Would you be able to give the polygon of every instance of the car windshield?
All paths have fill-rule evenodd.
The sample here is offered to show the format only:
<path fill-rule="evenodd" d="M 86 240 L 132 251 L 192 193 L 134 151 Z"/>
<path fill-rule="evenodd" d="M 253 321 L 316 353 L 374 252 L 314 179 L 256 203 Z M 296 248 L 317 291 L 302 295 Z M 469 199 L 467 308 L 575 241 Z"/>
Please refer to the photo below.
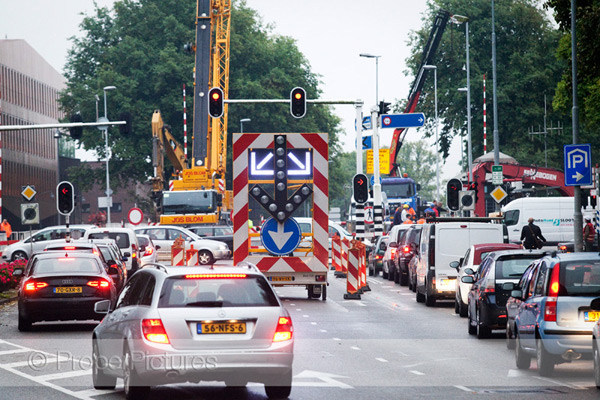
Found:
<path fill-rule="evenodd" d="M 163 196 L 163 211 L 164 215 L 181 214 L 204 213 L 215 212 L 217 207 L 216 202 L 216 193 L 209 191 L 177 191 L 173 192 L 165 192 Z"/>
<path fill-rule="evenodd" d="M 41 259 L 36 261 L 32 268 L 32 274 L 54 274 L 77 273 L 100 273 L 100 267 L 95 260 L 87 258 L 82 258 L 70 257 L 46 259 Z"/>
<path fill-rule="evenodd" d="M 560 269 L 561 267 L 559 278 L 560 284 L 559 295 L 576 296 L 600 296 L 600 260 L 580 260 L 582 261 L 560 262 Z"/>
<path fill-rule="evenodd" d="M 251 307 L 280 306 L 275 295 L 265 279 L 259 276 L 248 276 L 241 278 L 186 278 L 184 275 L 167 279 L 163 285 L 158 306 L 163 308 L 174 307 Z"/>
<path fill-rule="evenodd" d="M 496 262 L 496 279 L 519 279 L 530 264 L 534 260 L 538 259 L 541 255 L 537 255 L 525 256 L 520 255 L 518 256 L 506 256 L 499 258 Z"/>
<path fill-rule="evenodd" d="M 141 246 L 145 246 L 149 245 L 149 239 L 145 237 L 141 236 L 137 236 L 138 242 L 140 245 Z"/>
<path fill-rule="evenodd" d="M 99 247 L 99 248 L 105 260 L 109 261 L 110 260 L 114 260 L 114 258 L 108 247 L 100 246 Z"/>
<path fill-rule="evenodd" d="M 508 226 L 516 225 L 518 222 L 519 218 L 520 210 L 511 210 L 505 212 L 505 224 Z"/>
<path fill-rule="evenodd" d="M 129 235 L 124 232 L 95 232 L 89 234 L 89 239 L 113 239 L 117 243 L 118 247 L 124 249 L 129 248 L 130 244 Z"/>
<path fill-rule="evenodd" d="M 414 195 L 413 184 L 409 182 L 403 183 L 394 184 L 383 182 L 382 185 L 382 190 L 386 193 L 388 198 L 405 198 L 410 197 Z"/>

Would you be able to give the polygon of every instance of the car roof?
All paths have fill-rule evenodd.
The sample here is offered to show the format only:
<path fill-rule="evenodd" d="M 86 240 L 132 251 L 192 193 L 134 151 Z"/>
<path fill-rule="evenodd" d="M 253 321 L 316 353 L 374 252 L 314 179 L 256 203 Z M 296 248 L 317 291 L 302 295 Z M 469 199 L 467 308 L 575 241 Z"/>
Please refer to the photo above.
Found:
<path fill-rule="evenodd" d="M 69 251 L 61 252 L 63 251 L 53 251 L 51 252 L 41 252 L 35 254 L 36 258 L 40 259 L 55 258 L 61 258 L 66 256 L 70 257 L 85 258 L 90 258 L 99 259 L 99 256 L 93 253 L 89 253 L 73 251 L 74 252 L 69 253 Z"/>
<path fill-rule="evenodd" d="M 489 254 L 488 257 L 498 258 L 503 256 L 512 255 L 531 255 L 537 258 L 541 258 L 548 253 L 540 250 L 534 251 L 523 249 L 516 249 L 514 250 L 509 250 L 495 251 Z"/>
<path fill-rule="evenodd" d="M 127 233 L 134 232 L 134 230 L 130 228 L 118 227 L 94 227 L 94 229 L 91 229 L 91 233 L 101 232 L 106 233 L 114 232 L 123 233 Z"/>
<path fill-rule="evenodd" d="M 479 253 L 483 252 L 496 251 L 496 250 L 500 251 L 505 249 L 508 250 L 517 249 L 521 249 L 521 245 L 510 243 L 486 243 L 482 244 L 476 244 L 472 245 L 475 252 L 479 252 Z"/>
<path fill-rule="evenodd" d="M 557 253 L 555 257 L 549 257 L 551 258 L 555 258 L 561 261 L 568 261 L 591 260 L 600 260 L 600 254 L 597 252 L 582 252 L 578 253 Z"/>

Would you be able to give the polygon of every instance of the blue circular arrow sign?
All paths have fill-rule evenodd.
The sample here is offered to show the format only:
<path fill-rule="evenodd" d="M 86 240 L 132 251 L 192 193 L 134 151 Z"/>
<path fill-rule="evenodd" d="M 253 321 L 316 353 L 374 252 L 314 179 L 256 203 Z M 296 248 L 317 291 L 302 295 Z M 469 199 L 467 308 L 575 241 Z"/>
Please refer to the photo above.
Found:
<path fill-rule="evenodd" d="M 260 235 L 262 245 L 272 254 L 282 256 L 292 253 L 300 244 L 302 237 L 302 233 L 299 225 L 293 218 L 289 218 L 283 223 L 279 223 L 273 218 L 269 218 L 264 224 L 261 230 Z"/>

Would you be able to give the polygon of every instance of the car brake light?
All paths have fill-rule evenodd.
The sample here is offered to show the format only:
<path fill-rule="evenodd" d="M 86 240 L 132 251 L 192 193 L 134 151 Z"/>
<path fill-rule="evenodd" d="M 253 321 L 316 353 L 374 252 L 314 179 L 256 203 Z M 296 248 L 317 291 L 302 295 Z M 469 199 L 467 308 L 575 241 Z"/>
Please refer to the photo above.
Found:
<path fill-rule="evenodd" d="M 186 280 L 187 279 L 228 279 L 232 278 L 233 279 L 246 278 L 248 274 L 229 273 L 231 274 L 191 274 L 185 275 Z"/>
<path fill-rule="evenodd" d="M 559 277 L 560 271 L 560 263 L 557 263 L 553 268 L 550 280 L 549 291 L 548 295 L 550 296 L 554 296 L 554 297 L 558 296 L 560 287 Z"/>
<path fill-rule="evenodd" d="M 557 297 L 548 297 L 546 303 L 545 302 L 544 315 L 544 321 L 556 321 L 557 301 Z"/>
<path fill-rule="evenodd" d="M 153 254 L 154 250 L 152 247 L 146 247 L 146 249 L 144 255 L 145 256 L 149 256 Z"/>
<path fill-rule="evenodd" d="M 560 270 L 560 265 L 558 262 L 553 268 L 550 280 L 549 291 L 549 296 L 546 301 L 544 309 L 544 321 L 556 322 L 557 304 L 557 298 L 559 294 L 560 286 L 559 278 Z"/>
<path fill-rule="evenodd" d="M 30 282 L 25 285 L 25 291 L 34 291 L 48 286 L 49 285 L 45 282 Z"/>
<path fill-rule="evenodd" d="M 405 253 L 409 253 L 410 251 L 410 246 L 404 246 L 403 248 L 403 252 Z"/>
<path fill-rule="evenodd" d="M 380 255 L 376 255 L 375 258 L 378 259 L 382 259 L 382 256 Z"/>
<path fill-rule="evenodd" d="M 393 248 L 391 250 L 391 257 L 393 258 L 395 256 L 396 250 L 397 249 Z"/>
<path fill-rule="evenodd" d="M 66 246 L 65 245 L 64 250 L 74 250 L 77 248 L 74 246 Z"/>
<path fill-rule="evenodd" d="M 317 275 L 316 277 L 316 281 L 319 282 L 325 282 L 326 280 L 326 275 Z"/>
<path fill-rule="evenodd" d="M 562 245 L 559 247 L 561 251 L 565 251 L 567 250 L 567 246 L 563 245 Z"/>
<path fill-rule="evenodd" d="M 292 322 L 290 317 L 279 317 L 278 324 L 273 338 L 273 342 L 280 342 L 284 341 L 291 340 L 293 335 L 293 327 Z"/>
<path fill-rule="evenodd" d="M 161 319 L 142 319 L 142 327 L 143 335 L 145 339 L 151 342 L 165 344 L 169 344 L 170 342 L 168 336 L 162 323 Z"/>
<path fill-rule="evenodd" d="M 99 280 L 95 281 L 91 281 L 87 282 L 87 285 L 91 287 L 100 288 L 108 288 L 110 285 L 108 281 L 104 280 Z"/>

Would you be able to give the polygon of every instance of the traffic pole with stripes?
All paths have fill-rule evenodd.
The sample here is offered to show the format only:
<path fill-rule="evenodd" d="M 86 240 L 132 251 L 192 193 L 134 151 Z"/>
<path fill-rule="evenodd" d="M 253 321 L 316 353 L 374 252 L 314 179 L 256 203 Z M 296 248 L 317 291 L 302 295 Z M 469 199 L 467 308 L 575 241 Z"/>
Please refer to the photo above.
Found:
<path fill-rule="evenodd" d="M 376 239 L 383 235 L 383 208 L 381 204 L 375 204 L 374 207 L 374 233 L 375 239 Z"/>
<path fill-rule="evenodd" d="M 356 206 L 356 212 L 355 216 L 356 226 L 355 230 L 356 232 L 356 237 L 361 240 L 365 237 L 365 232 L 364 209 L 364 203 L 357 203 Z"/>

